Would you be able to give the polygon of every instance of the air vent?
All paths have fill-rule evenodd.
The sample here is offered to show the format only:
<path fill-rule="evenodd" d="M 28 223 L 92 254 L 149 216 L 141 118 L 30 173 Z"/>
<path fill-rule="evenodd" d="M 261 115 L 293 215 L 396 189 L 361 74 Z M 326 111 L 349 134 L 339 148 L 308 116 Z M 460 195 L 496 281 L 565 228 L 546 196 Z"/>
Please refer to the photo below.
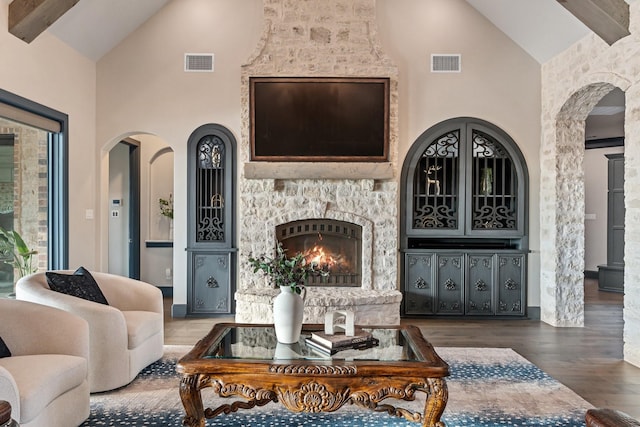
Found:
<path fill-rule="evenodd" d="M 461 54 L 431 54 L 431 72 L 440 73 L 444 73 L 461 72 Z"/>
<path fill-rule="evenodd" d="M 214 72 L 214 55 L 211 53 L 202 53 L 198 54 L 190 53 L 186 53 L 185 56 L 184 70 L 187 72 Z"/>

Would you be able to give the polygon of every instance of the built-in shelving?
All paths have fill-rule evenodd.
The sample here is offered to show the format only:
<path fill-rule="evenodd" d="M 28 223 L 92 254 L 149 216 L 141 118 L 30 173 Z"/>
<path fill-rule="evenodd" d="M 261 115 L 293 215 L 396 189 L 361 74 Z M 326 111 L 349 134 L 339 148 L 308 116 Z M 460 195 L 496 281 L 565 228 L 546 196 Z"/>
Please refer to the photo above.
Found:
<path fill-rule="evenodd" d="M 402 233 L 403 314 L 414 316 L 450 315 L 461 316 L 524 316 L 526 312 L 526 267 L 528 247 L 527 223 L 528 175 L 523 157 L 514 141 L 505 133 L 493 125 L 479 120 L 462 118 L 447 121 L 435 126 L 420 136 L 411 149 L 403 166 Z"/>

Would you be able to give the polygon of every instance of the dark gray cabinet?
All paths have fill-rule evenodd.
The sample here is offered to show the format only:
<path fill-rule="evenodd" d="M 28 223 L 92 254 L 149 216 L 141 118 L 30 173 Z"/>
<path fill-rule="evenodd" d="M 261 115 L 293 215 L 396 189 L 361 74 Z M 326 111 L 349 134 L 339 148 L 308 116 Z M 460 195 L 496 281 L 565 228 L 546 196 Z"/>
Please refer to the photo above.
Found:
<path fill-rule="evenodd" d="M 210 124 L 199 127 L 189 138 L 188 155 L 188 262 L 187 315 L 227 315 L 234 312 L 233 296 L 235 289 L 236 272 L 235 268 L 236 260 L 234 216 L 235 198 L 235 139 L 227 129 L 219 125 Z"/>
<path fill-rule="evenodd" d="M 625 227 L 624 182 L 624 153 L 605 155 L 608 159 L 608 182 L 607 205 L 607 264 L 598 266 L 598 275 L 599 289 L 607 291 L 624 292 L 624 261 Z"/>
<path fill-rule="evenodd" d="M 422 251 L 410 251 L 405 254 L 406 278 L 404 292 L 404 314 L 409 315 L 464 315 L 487 316 L 523 316 L 524 312 L 526 270 L 524 254 L 517 251 L 508 251 L 494 252 L 477 250 L 466 252 L 450 252 L 445 250 L 436 252 Z"/>
<path fill-rule="evenodd" d="M 522 154 L 513 140 L 498 128 L 484 121 L 468 118 L 460 118 L 447 121 L 433 127 L 420 136 L 408 153 L 402 172 L 403 195 L 402 200 L 402 238 L 403 314 L 414 316 L 526 316 L 526 264 L 528 248 L 528 173 Z"/>

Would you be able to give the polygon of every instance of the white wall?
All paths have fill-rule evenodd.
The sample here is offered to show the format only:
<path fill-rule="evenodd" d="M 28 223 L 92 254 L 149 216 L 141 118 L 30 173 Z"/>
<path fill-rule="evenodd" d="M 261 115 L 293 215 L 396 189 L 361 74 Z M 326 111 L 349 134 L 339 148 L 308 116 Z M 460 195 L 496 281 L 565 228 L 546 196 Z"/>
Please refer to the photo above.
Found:
<path fill-rule="evenodd" d="M 97 144 L 102 152 L 125 134 L 147 132 L 159 136 L 173 148 L 175 154 L 174 177 L 175 199 L 174 303 L 186 304 L 186 145 L 190 133 L 204 123 L 219 123 L 230 129 L 239 141 L 242 119 L 240 112 L 240 66 L 251 56 L 261 36 L 263 7 L 261 0 L 173 0 L 97 64 Z M 510 134 L 523 151 L 530 173 L 530 210 L 529 305 L 539 305 L 539 283 L 538 279 L 539 237 L 538 201 L 540 120 L 540 67 L 535 61 L 463 0 L 378 0 L 378 32 L 383 48 L 399 66 L 400 160 L 423 131 L 445 119 L 461 116 L 473 116 L 492 122 Z M 428 58 L 431 53 L 461 53 L 463 72 L 459 74 L 432 74 L 428 72 Z M 184 73 L 182 56 L 188 52 L 213 52 L 216 60 L 214 73 Z M 104 242 L 106 231 L 103 217 L 99 239 Z M 106 261 L 106 252 L 103 248 L 100 258 L 103 265 Z M 105 181 L 103 165 L 100 180 Z M 98 187 L 104 194 L 104 185 Z"/>
<path fill-rule="evenodd" d="M 615 153 L 624 153 L 624 147 L 610 147 L 612 148 L 590 149 L 585 151 L 584 163 L 585 177 L 585 271 L 598 271 L 598 265 L 607 264 L 607 206 L 608 170 L 608 160 L 604 155 Z"/>
<path fill-rule="evenodd" d="M 160 214 L 158 201 L 159 197 L 166 198 L 173 193 L 174 168 L 174 154 L 165 141 L 153 135 L 136 135 L 131 137 L 141 142 L 141 180 L 140 209 L 141 213 L 140 230 L 141 234 L 140 279 L 157 286 L 168 287 L 172 286 L 173 254 L 173 247 L 147 247 L 147 241 L 169 240 L 169 224 L 168 219 Z"/>

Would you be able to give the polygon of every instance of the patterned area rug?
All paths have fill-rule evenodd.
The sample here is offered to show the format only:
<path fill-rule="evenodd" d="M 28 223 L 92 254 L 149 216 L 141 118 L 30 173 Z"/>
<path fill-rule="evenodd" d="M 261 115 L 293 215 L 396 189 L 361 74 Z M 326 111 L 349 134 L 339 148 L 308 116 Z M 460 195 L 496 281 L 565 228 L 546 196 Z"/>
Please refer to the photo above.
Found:
<path fill-rule="evenodd" d="M 447 378 L 449 390 L 449 401 L 442 418 L 448 427 L 548 426 L 561 427 L 573 427 L 584 426 L 584 414 L 591 405 L 511 349 L 491 348 L 447 348 L 436 348 L 439 355 L 451 365 L 451 376 Z M 164 358 L 146 369 L 129 385 L 118 390 L 91 395 L 91 417 L 81 426 L 181 426 L 183 411 L 178 392 L 179 378 L 175 371 L 175 362 L 190 349 L 183 346 L 166 346 Z M 261 426 L 287 427 L 294 426 L 314 427 L 318 426 L 407 427 L 420 425 L 400 418 L 362 409 L 352 405 L 333 413 L 311 414 L 290 412 L 277 403 L 270 403 L 263 407 L 245 410 L 207 420 L 207 426 L 224 426 L 228 427 Z M 203 393 L 204 406 L 216 407 L 214 400 L 221 400 L 205 389 Z M 419 399 L 414 402 L 402 402 L 401 406 L 422 412 L 424 401 Z"/>

